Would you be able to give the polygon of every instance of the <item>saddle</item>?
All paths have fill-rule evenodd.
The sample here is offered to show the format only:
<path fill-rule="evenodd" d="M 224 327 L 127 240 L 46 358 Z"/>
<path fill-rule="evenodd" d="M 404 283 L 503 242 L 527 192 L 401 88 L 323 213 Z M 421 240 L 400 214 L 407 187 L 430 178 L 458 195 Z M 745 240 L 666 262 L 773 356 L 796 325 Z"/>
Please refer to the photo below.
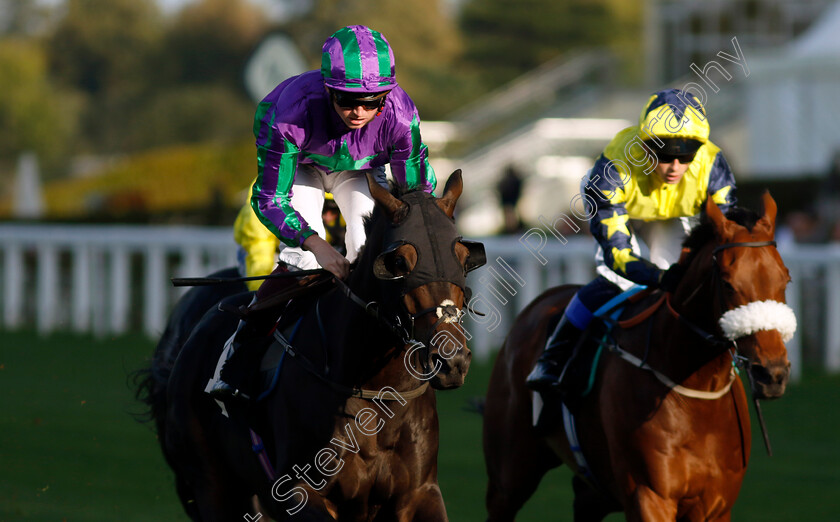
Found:
<path fill-rule="evenodd" d="M 563 404 L 570 412 L 576 412 L 579 408 L 581 401 L 592 392 L 599 363 L 605 348 L 610 344 L 609 339 L 627 305 L 649 294 L 643 286 L 636 286 L 614 297 L 596 311 L 592 320 L 587 328 L 581 335 L 563 369 L 559 393 L 541 397 L 542 404 L 540 414 L 535 416 L 535 424 L 537 428 L 549 428 L 557 424 Z M 561 316 L 557 316 L 549 321 L 546 334 L 550 336 Z"/>
<path fill-rule="evenodd" d="M 275 284 L 271 286 L 272 293 L 260 295 L 261 290 L 250 304 L 242 304 L 241 299 L 226 299 L 219 304 L 219 309 L 231 313 L 245 321 L 236 335 L 235 343 L 240 343 L 225 364 L 222 374 L 223 378 L 253 396 L 254 390 L 246 384 L 258 382 L 258 371 L 261 361 L 272 343 L 272 332 L 285 330 L 302 316 L 317 298 L 333 287 L 332 274 L 324 273 L 305 276 L 298 279 L 291 277 L 287 280 L 279 280 L 284 284 Z"/>

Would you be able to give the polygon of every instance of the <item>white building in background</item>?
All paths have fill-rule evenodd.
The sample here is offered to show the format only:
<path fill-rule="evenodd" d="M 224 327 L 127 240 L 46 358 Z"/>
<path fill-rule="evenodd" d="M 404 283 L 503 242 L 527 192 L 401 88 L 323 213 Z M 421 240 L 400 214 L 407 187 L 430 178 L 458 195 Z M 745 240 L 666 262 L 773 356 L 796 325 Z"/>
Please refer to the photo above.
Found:
<path fill-rule="evenodd" d="M 792 177 L 825 173 L 840 149 L 840 2 L 837 2 L 820 17 L 807 32 L 772 55 L 753 60 L 751 64 L 752 76 L 746 87 L 743 100 L 746 110 L 748 160 L 752 171 L 767 177 Z"/>

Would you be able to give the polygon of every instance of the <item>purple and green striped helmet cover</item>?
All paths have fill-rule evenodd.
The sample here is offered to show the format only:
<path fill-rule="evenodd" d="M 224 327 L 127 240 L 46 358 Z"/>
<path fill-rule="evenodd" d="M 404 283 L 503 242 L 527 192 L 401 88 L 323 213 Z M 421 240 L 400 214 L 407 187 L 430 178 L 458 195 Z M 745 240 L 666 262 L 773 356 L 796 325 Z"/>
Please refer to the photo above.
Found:
<path fill-rule="evenodd" d="M 341 91 L 377 93 L 393 89 L 397 84 L 395 78 L 395 64 L 393 52 L 388 42 L 382 34 L 365 26 L 355 25 L 342 28 L 327 39 L 322 49 L 322 59 L 321 72 L 327 87 Z"/>

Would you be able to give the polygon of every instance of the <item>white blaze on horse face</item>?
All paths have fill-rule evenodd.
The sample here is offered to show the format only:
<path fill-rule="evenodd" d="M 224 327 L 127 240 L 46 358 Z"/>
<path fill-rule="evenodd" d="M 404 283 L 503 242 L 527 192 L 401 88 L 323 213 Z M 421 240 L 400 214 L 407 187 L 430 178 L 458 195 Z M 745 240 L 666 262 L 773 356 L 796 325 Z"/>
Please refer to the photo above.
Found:
<path fill-rule="evenodd" d="M 452 300 L 446 299 L 439 304 L 436 310 L 436 314 L 439 319 L 443 318 L 443 322 L 448 323 L 456 323 L 460 322 L 460 319 L 464 313 L 462 309 L 456 308 L 456 312 L 454 315 L 448 312 L 450 306 L 454 308 L 455 304 Z M 442 317 L 446 314 L 445 318 Z"/>
<path fill-rule="evenodd" d="M 793 310 L 785 304 L 770 300 L 749 303 L 728 311 L 719 320 L 720 327 L 728 339 L 732 340 L 752 334 L 762 330 L 778 330 L 782 337 L 783 342 L 789 341 L 795 332 L 797 323 Z"/>

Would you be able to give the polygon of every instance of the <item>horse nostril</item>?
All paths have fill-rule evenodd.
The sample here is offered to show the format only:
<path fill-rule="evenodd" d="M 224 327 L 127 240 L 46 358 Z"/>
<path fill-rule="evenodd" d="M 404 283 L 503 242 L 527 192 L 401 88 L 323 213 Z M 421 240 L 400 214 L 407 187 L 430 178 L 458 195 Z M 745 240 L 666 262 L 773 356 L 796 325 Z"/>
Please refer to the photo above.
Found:
<path fill-rule="evenodd" d="M 755 381 L 764 384 L 778 384 L 786 382 L 790 371 L 788 365 L 775 364 L 770 366 L 760 366 L 756 365 L 751 367 L 751 372 Z"/>

